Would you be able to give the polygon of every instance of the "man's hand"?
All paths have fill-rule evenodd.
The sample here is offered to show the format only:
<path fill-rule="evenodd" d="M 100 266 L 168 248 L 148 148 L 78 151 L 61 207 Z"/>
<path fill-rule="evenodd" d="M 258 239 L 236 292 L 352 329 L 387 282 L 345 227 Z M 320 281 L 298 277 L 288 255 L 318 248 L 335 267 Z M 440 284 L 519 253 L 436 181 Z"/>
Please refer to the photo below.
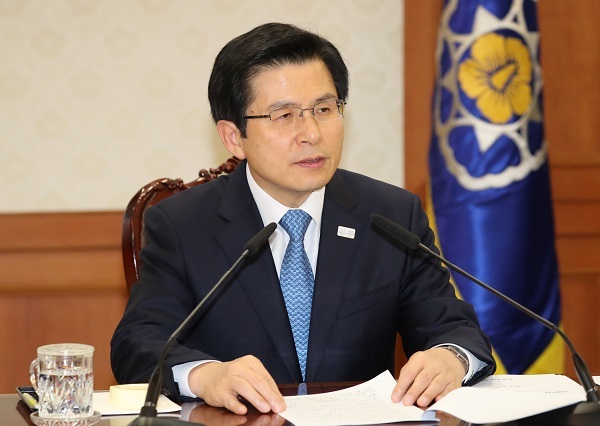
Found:
<path fill-rule="evenodd" d="M 433 348 L 428 350 L 413 354 L 401 370 L 395 387 L 392 393 L 392 402 L 402 402 L 406 405 L 416 404 L 421 407 L 427 407 L 433 400 L 437 401 L 451 391 L 461 386 L 465 373 L 464 367 L 460 360 L 445 348 Z"/>
<path fill-rule="evenodd" d="M 253 356 L 246 356 L 230 362 L 209 362 L 198 366 L 191 370 L 188 377 L 190 389 L 194 394 L 201 398 L 208 404 L 215 407 L 224 407 L 236 414 L 245 415 L 248 408 L 237 398 L 242 397 L 264 414 L 272 411 L 278 413 L 286 408 L 285 402 L 275 382 L 259 360 Z"/>

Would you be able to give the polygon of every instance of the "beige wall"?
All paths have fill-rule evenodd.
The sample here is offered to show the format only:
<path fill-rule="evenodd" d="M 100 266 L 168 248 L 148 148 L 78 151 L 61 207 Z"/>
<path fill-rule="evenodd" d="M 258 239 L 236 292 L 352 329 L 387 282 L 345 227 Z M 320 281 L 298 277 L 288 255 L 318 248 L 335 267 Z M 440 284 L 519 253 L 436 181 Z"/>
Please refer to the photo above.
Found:
<path fill-rule="evenodd" d="M 122 210 L 133 193 L 148 180 L 169 176 L 193 180 L 199 168 L 217 165 L 229 155 L 220 143 L 209 115 L 206 87 L 213 59 L 220 48 L 233 37 L 267 21 L 284 21 L 317 31 L 337 44 L 348 64 L 351 76 L 351 89 L 346 121 L 346 141 L 342 166 L 396 184 L 403 184 L 403 108 L 402 45 L 403 17 L 402 0 L 260 0 L 0 0 L 0 213 L 17 212 Z"/>

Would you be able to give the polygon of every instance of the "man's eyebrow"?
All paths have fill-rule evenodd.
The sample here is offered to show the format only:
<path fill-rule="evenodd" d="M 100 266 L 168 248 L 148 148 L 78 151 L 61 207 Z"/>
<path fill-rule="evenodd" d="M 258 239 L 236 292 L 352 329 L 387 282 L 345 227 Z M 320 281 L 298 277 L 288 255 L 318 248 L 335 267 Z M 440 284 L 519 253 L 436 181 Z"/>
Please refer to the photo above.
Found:
<path fill-rule="evenodd" d="M 285 100 L 281 100 L 273 103 L 267 106 L 267 110 L 270 111 L 276 110 L 281 108 L 294 107 L 299 107 L 299 104 L 295 102 Z"/>
<path fill-rule="evenodd" d="M 321 102 L 327 101 L 333 99 L 339 99 L 334 94 L 328 93 L 316 99 L 314 102 L 315 105 Z"/>
<path fill-rule="evenodd" d="M 294 107 L 301 107 L 301 105 L 295 102 L 286 100 L 280 100 L 273 103 L 267 106 L 267 111 L 273 111 L 281 108 Z M 309 105 L 315 105 L 325 101 L 333 99 L 337 99 L 337 96 L 330 93 L 326 93 L 312 101 Z"/>

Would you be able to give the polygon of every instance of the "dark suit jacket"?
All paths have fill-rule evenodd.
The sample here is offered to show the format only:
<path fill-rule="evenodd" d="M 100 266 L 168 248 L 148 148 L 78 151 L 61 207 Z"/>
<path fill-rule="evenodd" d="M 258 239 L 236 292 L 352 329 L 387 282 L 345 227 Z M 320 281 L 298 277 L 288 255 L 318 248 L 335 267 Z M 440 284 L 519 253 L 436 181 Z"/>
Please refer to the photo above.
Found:
<path fill-rule="evenodd" d="M 370 224 L 370 215 L 375 211 L 417 234 L 427 246 L 433 247 L 434 238 L 417 196 L 402 189 L 348 171 L 338 170 L 326 188 L 315 281 L 306 375 L 306 382 L 350 381 L 368 380 L 387 369 L 393 372 L 396 332 L 400 332 L 406 356 L 442 343 L 456 343 L 489 364 L 470 381 L 475 382 L 492 373 L 495 367 L 488 338 L 480 329 L 472 306 L 456 298 L 446 269 L 420 253 L 410 251 L 388 240 Z M 145 219 L 145 235 L 140 282 L 134 285 L 127 308 L 111 342 L 111 361 L 115 376 L 121 384 L 147 381 L 166 339 L 239 256 L 246 242 L 264 226 L 248 186 L 244 161 L 233 173 L 175 195 L 148 210 Z M 291 330 L 273 259 L 268 244 L 236 273 L 168 353 L 165 369 L 165 387 L 171 398 L 179 399 L 178 386 L 172 381 L 171 366 L 189 361 L 204 359 L 232 360 L 250 353 L 258 357 L 278 383 L 302 382 Z M 338 236 L 338 226 L 356 229 L 353 239 Z"/>

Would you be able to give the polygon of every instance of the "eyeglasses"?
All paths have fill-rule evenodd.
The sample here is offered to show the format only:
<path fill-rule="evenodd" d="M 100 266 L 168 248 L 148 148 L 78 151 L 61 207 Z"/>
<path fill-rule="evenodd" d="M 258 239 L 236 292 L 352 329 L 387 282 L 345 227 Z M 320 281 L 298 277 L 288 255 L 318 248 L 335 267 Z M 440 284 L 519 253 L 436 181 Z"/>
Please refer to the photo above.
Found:
<path fill-rule="evenodd" d="M 319 122 L 331 121 L 343 117 L 344 111 L 345 101 L 338 99 L 329 99 L 318 103 L 314 106 L 309 108 L 293 107 L 285 107 L 276 109 L 265 115 L 244 116 L 243 119 L 250 119 L 269 118 L 272 123 L 278 127 L 286 129 L 295 127 L 300 117 L 304 117 L 304 111 L 309 111 L 315 118 Z"/>

